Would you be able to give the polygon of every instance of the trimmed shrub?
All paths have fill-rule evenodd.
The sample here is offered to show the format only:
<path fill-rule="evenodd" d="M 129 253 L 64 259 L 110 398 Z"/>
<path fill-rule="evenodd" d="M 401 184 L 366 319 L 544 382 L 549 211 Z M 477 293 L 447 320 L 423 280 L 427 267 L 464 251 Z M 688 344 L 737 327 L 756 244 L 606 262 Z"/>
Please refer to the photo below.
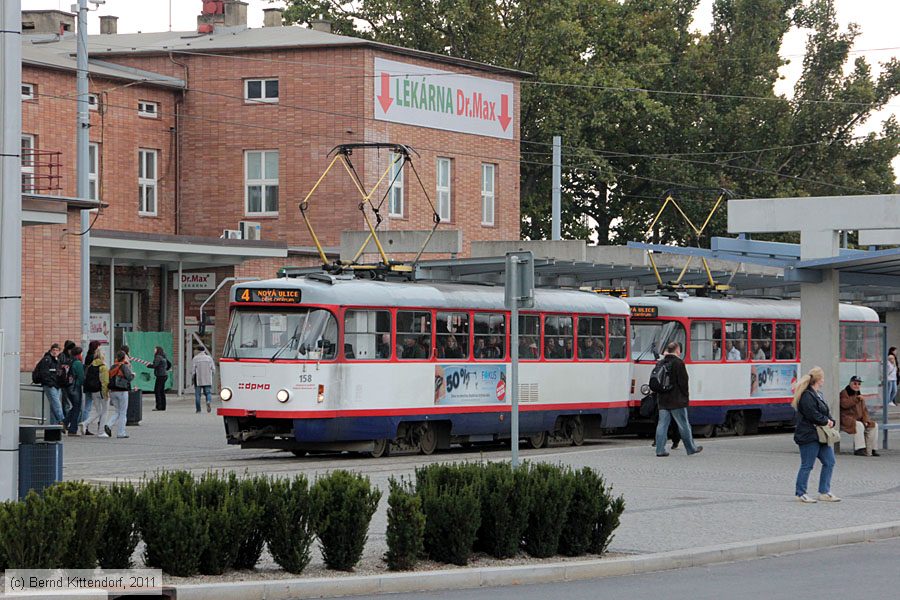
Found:
<path fill-rule="evenodd" d="M 527 465 L 513 471 L 510 463 L 492 463 L 483 466 L 483 485 L 481 497 L 481 524 L 478 534 L 477 547 L 494 557 L 500 559 L 513 557 L 518 553 L 527 524 L 532 498 L 528 490 L 530 480 Z"/>
<path fill-rule="evenodd" d="M 479 466 L 465 465 L 430 465 L 416 471 L 416 487 L 426 519 L 423 544 L 426 554 L 435 561 L 463 566 L 467 564 L 472 552 L 481 520 L 481 470 Z"/>
<path fill-rule="evenodd" d="M 0 513 L 0 554 L 5 555 L 6 568 L 19 569 L 55 569 L 60 567 L 73 534 L 74 524 L 71 512 L 53 496 L 45 499 L 32 490 L 22 502 L 8 502 Z"/>
<path fill-rule="evenodd" d="M 603 479 L 587 466 L 574 473 L 570 471 L 566 475 L 570 482 L 572 493 L 559 543 L 559 553 L 568 556 L 578 556 L 587 553 L 591 545 L 593 533 L 593 526 L 598 520 L 605 500 L 603 486 Z"/>
<path fill-rule="evenodd" d="M 388 549 L 385 557 L 389 570 L 396 571 L 413 569 L 423 551 L 423 541 L 425 529 L 425 516 L 422 510 L 420 498 L 416 494 L 409 483 L 402 480 L 398 481 L 392 477 L 389 482 L 390 490 L 388 502 L 386 538 Z"/>
<path fill-rule="evenodd" d="M 611 487 L 605 487 L 601 478 L 601 496 L 603 500 L 599 515 L 592 528 L 592 536 L 589 551 L 600 556 L 607 551 L 609 545 L 614 538 L 613 533 L 620 523 L 620 518 L 625 509 L 625 501 L 623 495 L 613 498 L 611 494 Z"/>
<path fill-rule="evenodd" d="M 101 491 L 100 500 L 106 515 L 106 522 L 98 541 L 97 554 L 99 565 L 105 569 L 132 569 L 132 557 L 140 538 L 137 523 L 137 511 L 138 493 L 131 484 L 114 484 L 111 488 Z"/>
<path fill-rule="evenodd" d="M 561 535 L 572 494 L 572 483 L 569 469 L 560 465 L 536 464 L 529 468 L 529 489 L 532 500 L 528 523 L 524 536 L 525 549 L 530 555 L 539 558 L 545 558 L 557 554 Z"/>
<path fill-rule="evenodd" d="M 351 571 L 361 557 L 367 538 L 370 521 L 377 507 L 382 494 L 380 490 L 373 489 L 368 478 L 358 474 L 352 474 L 344 470 L 338 470 L 318 479 L 311 489 L 310 494 L 314 509 L 314 528 L 321 544 L 321 550 L 326 566 L 336 570 Z"/>
<path fill-rule="evenodd" d="M 267 505 L 269 517 L 266 539 L 271 556 L 282 568 L 291 573 L 301 573 L 310 561 L 310 550 L 314 537 L 312 522 L 310 495 L 308 482 L 305 476 L 299 475 L 292 480 L 278 479 L 272 481 Z"/>
<path fill-rule="evenodd" d="M 144 557 L 146 565 L 151 568 L 159 568 L 172 576 L 190 576 L 198 574 L 201 556 L 207 545 L 207 534 L 206 523 L 196 506 L 194 495 L 195 484 L 192 475 L 183 471 L 159 474 L 155 479 L 147 481 L 139 496 L 139 527 L 145 544 Z"/>
<path fill-rule="evenodd" d="M 266 508 L 270 490 L 270 482 L 267 476 L 258 476 L 252 478 L 239 481 L 237 492 L 243 502 L 246 513 L 246 521 L 243 533 L 238 543 L 238 547 L 234 565 L 235 569 L 253 569 L 258 562 L 262 552 L 268 527 L 267 525 L 268 515 Z"/>
<path fill-rule="evenodd" d="M 195 486 L 196 507 L 206 532 L 206 543 L 200 556 L 199 572 L 206 575 L 220 575 L 233 566 L 245 526 L 246 512 L 243 501 L 238 492 L 238 481 L 235 475 L 230 475 L 228 479 L 223 479 L 216 473 L 206 473 Z"/>
<path fill-rule="evenodd" d="M 83 482 L 70 481 L 55 484 L 44 490 L 44 501 L 51 505 L 55 502 L 70 513 L 72 533 L 59 566 L 64 568 L 85 569 L 94 569 L 97 564 L 97 550 L 99 538 L 105 526 L 106 518 L 100 493 L 91 486 Z"/>

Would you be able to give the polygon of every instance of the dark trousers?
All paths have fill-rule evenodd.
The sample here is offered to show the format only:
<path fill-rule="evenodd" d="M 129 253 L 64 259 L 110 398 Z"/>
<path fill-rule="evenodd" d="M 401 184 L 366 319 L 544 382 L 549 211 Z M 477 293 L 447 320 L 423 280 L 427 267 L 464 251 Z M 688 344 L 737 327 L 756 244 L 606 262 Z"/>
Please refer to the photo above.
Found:
<path fill-rule="evenodd" d="M 156 377 L 154 390 L 156 409 L 159 410 L 166 410 L 166 395 L 165 390 L 166 386 L 167 376 L 163 377 Z"/>
<path fill-rule="evenodd" d="M 80 421 L 82 404 L 82 390 L 80 386 L 72 385 L 66 387 L 71 406 L 64 421 L 64 424 L 69 433 L 76 433 L 78 430 L 78 425 Z"/>

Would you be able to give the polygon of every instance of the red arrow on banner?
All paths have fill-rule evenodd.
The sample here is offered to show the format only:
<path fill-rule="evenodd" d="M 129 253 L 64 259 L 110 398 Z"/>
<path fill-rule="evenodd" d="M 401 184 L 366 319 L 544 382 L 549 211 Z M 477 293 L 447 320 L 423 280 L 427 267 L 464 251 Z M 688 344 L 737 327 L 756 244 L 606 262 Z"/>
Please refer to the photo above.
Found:
<path fill-rule="evenodd" d="M 384 112 L 387 112 L 393 101 L 390 95 L 390 74 L 382 72 L 380 76 L 381 80 L 381 94 L 377 96 L 377 98 Z"/>
<path fill-rule="evenodd" d="M 498 119 L 503 130 L 505 131 L 511 122 L 512 118 L 509 114 L 509 96 L 505 94 L 501 94 L 501 110 Z"/>

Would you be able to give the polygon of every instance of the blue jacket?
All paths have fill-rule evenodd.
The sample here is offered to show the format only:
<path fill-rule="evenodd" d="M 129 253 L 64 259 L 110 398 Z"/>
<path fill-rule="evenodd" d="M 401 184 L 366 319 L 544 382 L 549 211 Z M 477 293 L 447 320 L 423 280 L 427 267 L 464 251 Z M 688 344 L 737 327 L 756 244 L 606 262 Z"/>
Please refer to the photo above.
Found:
<path fill-rule="evenodd" d="M 827 425 L 828 420 L 832 420 L 828 406 L 819 394 L 811 388 L 807 388 L 800 397 L 797 408 L 797 422 L 794 437 L 795 444 L 802 445 L 818 441 L 818 436 L 815 425 Z"/>

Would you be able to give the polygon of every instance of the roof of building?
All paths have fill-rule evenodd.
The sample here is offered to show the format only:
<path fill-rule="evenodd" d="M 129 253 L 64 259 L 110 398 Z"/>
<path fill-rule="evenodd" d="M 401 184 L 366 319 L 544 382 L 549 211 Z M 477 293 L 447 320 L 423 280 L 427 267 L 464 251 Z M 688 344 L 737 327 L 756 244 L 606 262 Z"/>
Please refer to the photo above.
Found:
<path fill-rule="evenodd" d="M 91 35 L 88 42 L 89 52 L 92 56 L 106 55 L 110 56 L 121 55 L 175 53 L 232 52 L 357 46 L 373 48 L 396 54 L 400 54 L 453 65 L 468 67 L 477 71 L 490 72 L 520 78 L 530 76 L 528 72 L 506 68 L 440 54 L 411 49 L 354 37 L 332 34 L 298 26 L 255 28 L 218 28 L 213 34 L 200 34 L 195 31 L 111 34 Z M 66 35 L 53 45 L 65 52 L 75 53 L 75 36 Z"/>

